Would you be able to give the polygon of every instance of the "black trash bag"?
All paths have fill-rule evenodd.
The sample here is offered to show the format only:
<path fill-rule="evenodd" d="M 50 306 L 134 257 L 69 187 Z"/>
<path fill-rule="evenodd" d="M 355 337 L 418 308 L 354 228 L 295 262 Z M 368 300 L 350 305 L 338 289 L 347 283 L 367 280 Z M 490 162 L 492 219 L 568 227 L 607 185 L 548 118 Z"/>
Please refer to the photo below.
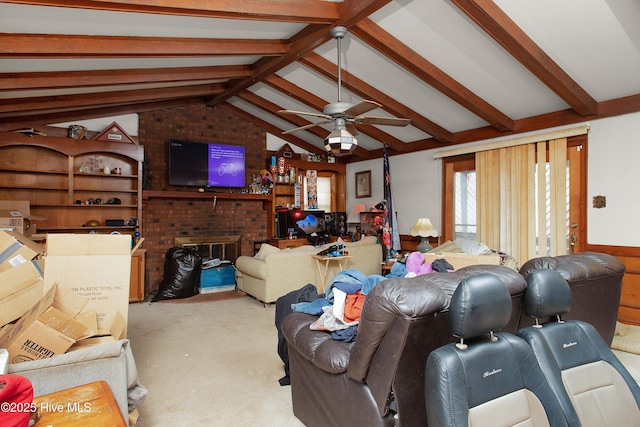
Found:
<path fill-rule="evenodd" d="M 164 274 L 157 293 L 153 298 L 152 302 L 169 299 L 179 299 L 191 297 L 197 294 L 200 281 L 202 266 L 202 259 L 198 252 L 191 248 L 174 247 L 168 250 L 165 257 Z"/>

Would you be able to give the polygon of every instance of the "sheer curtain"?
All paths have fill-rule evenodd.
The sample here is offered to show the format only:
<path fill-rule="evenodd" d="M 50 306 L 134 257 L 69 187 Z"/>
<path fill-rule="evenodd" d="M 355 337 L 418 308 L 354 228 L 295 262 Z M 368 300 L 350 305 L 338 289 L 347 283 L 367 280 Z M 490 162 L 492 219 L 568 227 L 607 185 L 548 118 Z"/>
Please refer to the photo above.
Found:
<path fill-rule="evenodd" d="M 476 152 L 477 216 L 477 239 L 492 248 L 507 253 L 520 261 L 547 255 L 548 247 L 552 256 L 566 253 L 567 176 L 566 137 L 550 140 L 486 150 Z"/>

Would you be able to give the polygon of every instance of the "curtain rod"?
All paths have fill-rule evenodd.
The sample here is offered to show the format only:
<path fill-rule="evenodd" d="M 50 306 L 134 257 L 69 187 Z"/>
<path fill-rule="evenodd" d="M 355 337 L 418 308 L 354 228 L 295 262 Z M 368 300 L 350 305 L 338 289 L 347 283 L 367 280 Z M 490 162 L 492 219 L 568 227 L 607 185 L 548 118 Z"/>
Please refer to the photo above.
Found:
<path fill-rule="evenodd" d="M 484 143 L 480 142 L 462 147 L 443 149 L 434 153 L 433 158 L 437 159 L 465 154 L 475 153 L 477 152 L 526 144 L 580 135 L 588 133 L 590 126 L 587 124 L 581 126 L 569 128 L 543 133 L 524 136 L 520 137 Z"/>

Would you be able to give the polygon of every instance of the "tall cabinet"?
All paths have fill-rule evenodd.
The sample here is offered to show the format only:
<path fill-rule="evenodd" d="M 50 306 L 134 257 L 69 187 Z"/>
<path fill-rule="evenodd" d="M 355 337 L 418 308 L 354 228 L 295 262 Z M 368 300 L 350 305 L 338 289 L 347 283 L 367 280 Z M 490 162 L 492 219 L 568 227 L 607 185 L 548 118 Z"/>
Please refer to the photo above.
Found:
<path fill-rule="evenodd" d="M 61 232 L 87 232 L 108 233 L 115 232 L 133 234 L 142 223 L 142 162 L 144 158 L 144 149 L 140 145 L 40 136 L 30 137 L 15 133 L 0 133 L 0 200 L 29 200 L 31 209 L 32 223 L 31 235 Z"/>
<path fill-rule="evenodd" d="M 32 220 L 30 229 L 31 239 L 44 241 L 47 233 L 117 233 L 133 235 L 142 226 L 142 164 L 144 157 L 144 147 L 135 144 L 131 144 L 37 136 L 29 137 L 18 133 L 0 132 L 0 200 L 29 201 Z M 144 300 L 145 250 L 139 249 L 132 254 L 132 268 L 130 287 L 130 302 Z"/>

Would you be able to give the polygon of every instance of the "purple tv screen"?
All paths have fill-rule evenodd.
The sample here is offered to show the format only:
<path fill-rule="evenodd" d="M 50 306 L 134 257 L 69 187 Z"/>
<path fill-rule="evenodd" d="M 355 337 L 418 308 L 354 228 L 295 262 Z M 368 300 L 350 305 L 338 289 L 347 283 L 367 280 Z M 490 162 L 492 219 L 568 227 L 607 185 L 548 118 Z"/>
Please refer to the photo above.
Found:
<path fill-rule="evenodd" d="M 205 187 L 245 187 L 245 147 L 243 146 L 171 140 L 169 146 L 169 185 L 181 185 Z"/>

